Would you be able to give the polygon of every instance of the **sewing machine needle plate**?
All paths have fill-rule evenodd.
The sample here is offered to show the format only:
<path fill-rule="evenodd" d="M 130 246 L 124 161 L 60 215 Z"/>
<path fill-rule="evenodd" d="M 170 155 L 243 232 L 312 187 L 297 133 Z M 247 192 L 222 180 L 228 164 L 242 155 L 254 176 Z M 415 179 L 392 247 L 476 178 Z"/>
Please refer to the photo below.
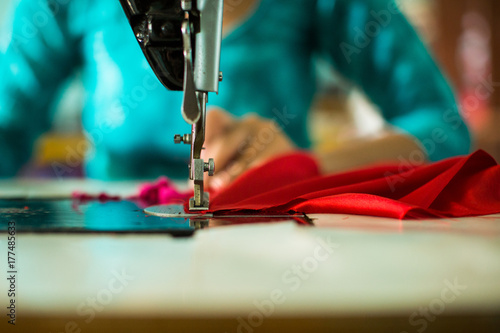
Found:
<path fill-rule="evenodd" d="M 303 224 L 313 225 L 312 221 L 304 214 L 296 213 L 298 214 L 268 214 L 264 213 L 260 214 L 256 212 L 245 214 L 237 214 L 205 213 L 203 214 L 195 212 L 188 212 L 186 213 L 183 205 L 158 205 L 149 207 L 144 210 L 144 213 L 154 216 L 164 218 L 182 218 L 194 220 L 208 219 L 212 222 L 218 221 L 211 224 L 229 224 L 229 221 L 236 222 L 235 224 L 264 221 L 271 221 L 294 220 L 299 221 Z"/>
<path fill-rule="evenodd" d="M 213 217 L 213 214 L 190 213 L 186 213 L 183 205 L 158 205 L 152 206 L 145 209 L 144 210 L 145 213 L 154 216 L 166 218 L 209 218 Z"/>

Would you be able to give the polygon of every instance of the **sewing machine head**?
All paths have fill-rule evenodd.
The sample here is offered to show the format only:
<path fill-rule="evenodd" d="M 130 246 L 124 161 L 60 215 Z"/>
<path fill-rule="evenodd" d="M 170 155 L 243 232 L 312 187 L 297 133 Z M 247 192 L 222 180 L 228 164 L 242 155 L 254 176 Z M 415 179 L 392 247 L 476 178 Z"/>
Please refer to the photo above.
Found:
<path fill-rule="evenodd" d="M 220 65 L 220 51 L 222 35 L 223 0 L 120 0 L 135 35 L 150 65 L 161 82 L 166 88 L 184 92 L 181 112 L 186 122 L 192 126 L 191 134 L 176 135 L 174 139 L 175 143 L 182 143 L 191 145 L 191 153 L 189 166 L 190 179 L 194 181 L 194 196 L 190 201 L 190 210 L 208 210 L 209 202 L 208 193 L 204 192 L 204 184 L 203 180 L 205 171 L 213 175 L 215 166 L 212 159 L 205 163 L 201 156 L 201 152 L 205 139 L 205 126 L 206 106 L 209 91 L 218 93 L 219 83 L 222 79 L 222 75 L 219 71 Z"/>

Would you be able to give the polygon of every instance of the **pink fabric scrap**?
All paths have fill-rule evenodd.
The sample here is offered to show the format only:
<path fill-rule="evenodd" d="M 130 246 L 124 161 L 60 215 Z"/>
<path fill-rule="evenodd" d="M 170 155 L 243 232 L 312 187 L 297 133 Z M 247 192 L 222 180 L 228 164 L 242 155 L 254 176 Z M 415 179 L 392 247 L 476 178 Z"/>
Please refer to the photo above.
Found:
<path fill-rule="evenodd" d="M 129 200 L 138 201 L 140 205 L 145 207 L 160 204 L 170 204 L 177 203 L 182 204 L 192 196 L 192 191 L 182 192 L 177 189 L 174 183 L 170 181 L 167 177 L 161 177 L 152 183 L 146 183 L 140 186 L 137 195 L 124 198 L 120 196 L 115 196 L 105 193 L 101 193 L 97 195 L 92 195 L 84 192 L 74 191 L 72 194 L 72 199 L 80 203 L 84 203 L 90 201 L 108 202 L 110 201 Z"/>
<path fill-rule="evenodd" d="M 80 202 L 97 201 L 102 202 L 113 201 L 117 201 L 121 200 L 121 196 L 115 196 L 109 195 L 106 193 L 101 193 L 97 195 L 92 195 L 84 192 L 74 191 L 72 194 L 72 199 Z"/>
<path fill-rule="evenodd" d="M 138 193 L 140 193 L 136 196 L 127 199 L 134 200 L 138 200 L 142 204 L 146 206 L 156 205 L 161 204 L 170 204 L 177 203 L 182 204 L 192 196 L 192 191 L 182 192 L 178 190 L 174 184 L 166 177 L 161 177 L 152 183 L 147 183 L 140 186 Z"/>

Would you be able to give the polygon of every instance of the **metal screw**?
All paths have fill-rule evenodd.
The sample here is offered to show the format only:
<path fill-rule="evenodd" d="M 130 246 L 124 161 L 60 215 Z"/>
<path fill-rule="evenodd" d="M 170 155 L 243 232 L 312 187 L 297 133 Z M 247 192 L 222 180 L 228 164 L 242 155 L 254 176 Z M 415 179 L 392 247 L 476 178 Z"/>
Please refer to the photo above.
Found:
<path fill-rule="evenodd" d="M 223 73 L 221 70 L 219 73 L 219 82 L 222 82 L 223 80 Z"/>
<path fill-rule="evenodd" d="M 211 158 L 210 157 L 209 161 L 204 163 L 204 171 L 208 172 L 209 177 L 210 176 L 213 176 L 215 171 L 215 164 L 213 159 Z"/>
<path fill-rule="evenodd" d="M 177 144 L 183 143 L 186 144 L 191 144 L 191 134 L 186 134 L 183 136 L 182 136 L 178 134 L 174 136 L 174 143 Z"/>
<path fill-rule="evenodd" d="M 134 32 L 137 39 L 142 42 L 145 38 L 145 32 L 140 29 L 142 28 L 138 27 L 136 28 L 135 28 Z"/>

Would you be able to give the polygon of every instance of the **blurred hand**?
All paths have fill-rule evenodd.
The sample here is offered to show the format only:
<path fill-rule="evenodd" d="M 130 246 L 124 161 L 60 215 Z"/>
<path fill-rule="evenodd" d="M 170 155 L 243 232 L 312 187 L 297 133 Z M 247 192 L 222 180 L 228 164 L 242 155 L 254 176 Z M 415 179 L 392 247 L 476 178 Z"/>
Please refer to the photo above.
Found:
<path fill-rule="evenodd" d="M 241 119 L 237 119 L 228 113 L 218 109 L 214 109 L 207 113 L 205 148 L 202 152 L 202 159 L 214 158 L 215 164 L 215 175 L 211 177 L 205 176 L 205 185 L 210 189 L 218 190 L 228 185 L 245 171 L 259 165 L 276 156 L 294 151 L 296 148 L 290 139 L 284 134 L 276 123 L 253 114 L 248 115 Z"/>

